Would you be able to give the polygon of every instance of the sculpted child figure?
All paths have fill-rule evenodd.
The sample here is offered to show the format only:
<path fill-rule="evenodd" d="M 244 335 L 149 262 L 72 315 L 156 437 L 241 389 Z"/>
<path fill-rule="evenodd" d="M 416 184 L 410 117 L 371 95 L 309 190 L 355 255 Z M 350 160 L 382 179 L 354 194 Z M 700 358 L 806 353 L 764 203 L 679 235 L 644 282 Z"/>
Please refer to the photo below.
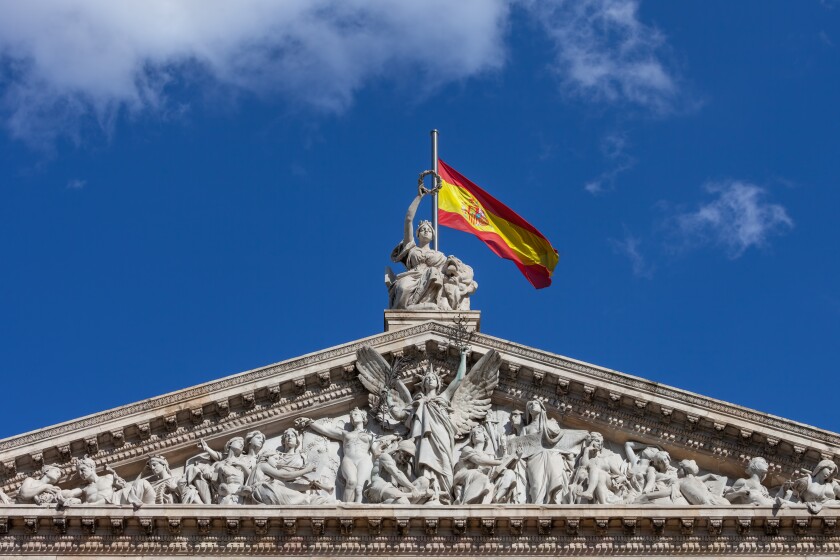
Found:
<path fill-rule="evenodd" d="M 315 422 L 308 418 L 300 418 L 296 423 L 302 428 L 308 427 L 314 431 L 329 438 L 338 440 L 343 443 L 343 456 L 340 468 L 341 475 L 345 482 L 343 501 L 361 503 L 363 498 L 363 488 L 370 480 L 373 467 L 372 448 L 374 436 L 364 428 L 368 421 L 368 414 L 357 407 L 350 412 L 350 421 L 353 426 L 353 430 L 346 430 Z"/>
<path fill-rule="evenodd" d="M 629 464 L 619 455 L 603 447 L 604 442 L 603 435 L 597 432 L 592 432 L 585 442 L 583 451 L 580 458 L 573 485 L 576 489 L 579 498 L 588 500 L 592 503 L 599 504 L 615 504 L 622 503 L 622 490 L 626 490 L 628 483 Z M 586 488 L 581 488 L 585 481 Z"/>

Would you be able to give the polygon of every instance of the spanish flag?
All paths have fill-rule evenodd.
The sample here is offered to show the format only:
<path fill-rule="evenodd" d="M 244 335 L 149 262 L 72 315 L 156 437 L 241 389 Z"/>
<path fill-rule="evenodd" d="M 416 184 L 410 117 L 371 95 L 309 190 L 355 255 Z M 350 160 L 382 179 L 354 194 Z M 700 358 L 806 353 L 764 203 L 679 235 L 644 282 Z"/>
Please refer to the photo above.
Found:
<path fill-rule="evenodd" d="M 473 234 L 485 242 L 492 251 L 499 256 L 513 261 L 534 287 L 538 289 L 550 286 L 552 273 L 559 259 L 558 253 L 540 232 L 517 214 L 439 159 L 439 172 L 442 182 L 438 197 L 438 220 L 441 225 Z"/>

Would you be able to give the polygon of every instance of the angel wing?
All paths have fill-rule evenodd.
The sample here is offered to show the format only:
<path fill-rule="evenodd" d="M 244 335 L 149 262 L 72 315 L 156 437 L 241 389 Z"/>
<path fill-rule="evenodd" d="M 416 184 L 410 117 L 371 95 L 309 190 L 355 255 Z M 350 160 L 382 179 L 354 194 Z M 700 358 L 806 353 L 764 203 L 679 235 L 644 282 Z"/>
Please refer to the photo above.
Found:
<path fill-rule="evenodd" d="M 495 349 L 490 349 L 469 371 L 455 391 L 451 400 L 452 410 L 450 417 L 456 430 L 456 437 L 460 437 L 469 433 L 471 429 L 484 419 L 491 407 L 491 395 L 498 383 L 501 361 L 501 356 Z"/>
<path fill-rule="evenodd" d="M 412 397 L 404 383 L 395 376 L 391 366 L 380 353 L 369 346 L 364 346 L 357 351 L 357 361 L 356 365 L 359 372 L 359 379 L 367 390 L 378 398 L 386 390 L 392 403 L 407 407 L 412 401 Z"/>

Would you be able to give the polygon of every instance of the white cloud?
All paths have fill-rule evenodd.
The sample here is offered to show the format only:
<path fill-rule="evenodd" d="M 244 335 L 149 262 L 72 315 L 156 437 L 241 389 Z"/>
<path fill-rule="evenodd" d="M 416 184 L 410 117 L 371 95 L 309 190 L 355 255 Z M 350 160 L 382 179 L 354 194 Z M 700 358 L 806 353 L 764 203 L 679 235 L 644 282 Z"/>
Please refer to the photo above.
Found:
<path fill-rule="evenodd" d="M 0 2 L 0 108 L 11 136 L 33 143 L 52 141 L 57 134 L 78 134 L 85 123 L 107 130 L 122 111 L 135 116 L 149 111 L 159 115 L 173 110 L 167 96 L 168 88 L 180 83 L 220 86 L 238 92 L 275 97 L 327 111 L 341 111 L 350 104 L 354 96 L 371 78 L 389 79 L 422 91 L 501 67 L 504 62 L 504 36 L 509 6 L 505 0 L 428 0 L 424 2 L 395 2 L 384 0 L 242 0 L 235 2 L 203 0 L 69 0 L 61 2 Z"/>
<path fill-rule="evenodd" d="M 79 190 L 84 188 L 87 184 L 87 180 L 81 179 L 73 179 L 67 182 L 66 188 L 73 190 Z"/>
<path fill-rule="evenodd" d="M 783 234 L 793 228 L 794 224 L 783 205 L 766 202 L 767 190 L 753 184 L 739 181 L 728 182 L 707 184 L 705 189 L 716 198 L 698 207 L 697 211 L 679 214 L 675 218 L 678 233 L 684 241 L 692 244 L 713 243 L 723 246 L 731 258 L 739 258 L 748 248 L 766 246 L 770 237 Z"/>
<path fill-rule="evenodd" d="M 628 258 L 630 261 L 634 275 L 643 278 L 653 278 L 654 267 L 647 262 L 647 260 L 642 253 L 640 248 L 641 240 L 627 232 L 622 240 L 610 240 L 614 250 L 618 253 Z"/>
<path fill-rule="evenodd" d="M 639 0 L 523 0 L 523 3 L 549 35 L 555 46 L 557 71 L 565 90 L 583 98 L 604 102 L 628 102 L 661 113 L 672 111 L 679 89 L 676 76 L 663 60 L 666 43 L 664 35 L 656 28 L 641 22 L 638 12 Z"/>
<path fill-rule="evenodd" d="M 584 184 L 584 190 L 593 195 L 599 195 L 614 188 L 616 178 L 622 173 L 632 168 L 637 161 L 626 152 L 627 140 L 625 133 L 613 132 L 604 136 L 601 141 L 600 150 L 608 162 L 609 168 L 593 179 Z"/>

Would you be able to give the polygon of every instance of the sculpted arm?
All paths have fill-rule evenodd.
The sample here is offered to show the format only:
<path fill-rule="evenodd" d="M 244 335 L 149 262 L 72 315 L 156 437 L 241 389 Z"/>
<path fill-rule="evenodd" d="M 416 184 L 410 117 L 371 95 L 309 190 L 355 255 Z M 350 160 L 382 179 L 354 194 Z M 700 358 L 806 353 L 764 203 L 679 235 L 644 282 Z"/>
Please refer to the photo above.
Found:
<path fill-rule="evenodd" d="M 405 246 L 413 241 L 413 221 L 420 202 L 425 193 L 421 191 L 410 204 L 405 217 L 403 245 Z"/>
<path fill-rule="evenodd" d="M 264 472 L 273 478 L 285 481 L 291 481 L 316 470 L 316 466 L 313 464 L 308 465 L 300 469 L 278 469 L 267 464 L 263 464 L 259 467 Z"/>
<path fill-rule="evenodd" d="M 208 454 L 210 458 L 214 461 L 219 461 L 223 458 L 220 453 L 210 448 L 209 446 L 203 438 L 201 438 L 198 447 L 202 449 L 206 453 Z"/>
<path fill-rule="evenodd" d="M 389 455 L 383 455 L 380 459 L 380 466 L 393 477 L 393 480 L 397 481 L 402 486 L 409 489 L 413 489 L 413 485 L 407 477 L 398 467 L 394 459 Z"/>
<path fill-rule="evenodd" d="M 335 440 L 343 441 L 346 433 L 345 430 L 322 424 L 315 422 L 308 418 L 302 418 L 298 420 L 300 425 L 311 429 L 317 433 Z"/>
<path fill-rule="evenodd" d="M 466 347 L 462 347 L 460 351 L 460 360 L 458 369 L 455 377 L 446 389 L 442 396 L 449 400 L 450 400 L 461 383 L 466 372 L 466 361 L 468 349 Z"/>

